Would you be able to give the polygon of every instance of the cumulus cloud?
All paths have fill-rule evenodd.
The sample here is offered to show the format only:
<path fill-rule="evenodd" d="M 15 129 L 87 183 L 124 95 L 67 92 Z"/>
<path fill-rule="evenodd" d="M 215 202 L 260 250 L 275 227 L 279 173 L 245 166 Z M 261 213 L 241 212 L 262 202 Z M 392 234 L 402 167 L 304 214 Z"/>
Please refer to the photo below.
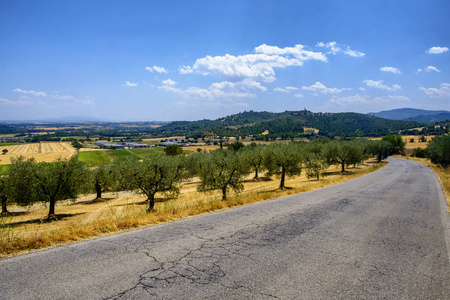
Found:
<path fill-rule="evenodd" d="M 206 100 L 236 98 L 253 98 L 257 96 L 255 92 L 263 92 L 268 89 L 260 84 L 262 83 L 249 79 L 247 79 L 237 82 L 224 81 L 211 84 L 207 89 L 196 87 L 191 87 L 184 89 L 173 87 L 177 82 L 170 80 L 163 81 L 163 85 L 158 88 L 160 89 L 179 94 L 185 98 L 190 99 L 194 98 Z"/>
<path fill-rule="evenodd" d="M 422 71 L 429 72 L 441 72 L 440 70 L 433 66 L 428 66 L 423 69 L 418 69 L 417 72 L 424 72 Z"/>
<path fill-rule="evenodd" d="M 0 97 L 0 104 L 7 105 L 29 105 L 33 104 L 33 102 L 25 100 L 19 100 L 15 101 Z"/>
<path fill-rule="evenodd" d="M 148 71 L 152 72 L 152 73 L 154 72 L 167 74 L 168 72 L 165 68 L 156 66 L 150 67 L 147 66 L 145 69 Z"/>
<path fill-rule="evenodd" d="M 349 88 L 344 88 L 340 89 L 336 88 L 328 88 L 320 82 L 316 82 L 316 83 L 310 86 L 302 86 L 302 90 L 306 90 L 311 91 L 325 93 L 339 93 L 343 91 L 344 90 L 349 90 Z"/>
<path fill-rule="evenodd" d="M 327 58 L 323 53 L 307 50 L 304 46 L 299 44 L 292 47 L 286 47 L 282 48 L 264 44 L 254 48 L 255 53 L 251 54 L 239 55 L 238 56 L 227 54 L 223 56 L 208 56 L 197 59 L 193 66 L 183 66 L 178 68 L 179 74 L 186 74 L 195 73 L 213 76 L 224 79 L 225 81 L 236 82 L 248 78 L 265 82 L 273 82 L 275 79 L 275 68 L 285 68 L 291 66 L 302 66 L 304 61 L 315 60 L 326 62 Z"/>
<path fill-rule="evenodd" d="M 401 72 L 400 70 L 394 67 L 390 67 L 386 66 L 381 68 L 380 67 L 380 71 L 386 72 L 390 72 L 396 74 L 400 74 Z"/>
<path fill-rule="evenodd" d="M 299 94 L 295 94 L 294 97 L 298 98 L 302 98 L 305 96 L 303 94 L 297 93 Z"/>
<path fill-rule="evenodd" d="M 286 93 L 290 93 L 292 91 L 298 90 L 298 88 L 296 87 L 291 86 L 287 86 L 284 88 L 278 87 L 274 89 L 274 91 Z"/>
<path fill-rule="evenodd" d="M 364 80 L 363 82 L 369 87 L 370 87 L 392 91 L 400 90 L 401 88 L 401 86 L 397 84 L 395 84 L 391 87 L 388 86 L 384 84 L 382 80 L 378 81 L 372 80 Z"/>
<path fill-rule="evenodd" d="M 432 98 L 437 98 L 450 97 L 450 83 L 442 83 L 439 88 L 430 88 L 420 87 L 419 90 L 421 90 L 426 94 Z"/>
<path fill-rule="evenodd" d="M 446 52 L 450 49 L 447 47 L 432 47 L 426 51 L 429 54 L 441 54 Z"/>
<path fill-rule="evenodd" d="M 320 42 L 316 44 L 316 47 L 321 47 L 329 49 L 329 50 L 328 54 L 332 54 L 334 55 L 338 53 L 342 52 L 346 55 L 353 57 L 361 57 L 365 55 L 365 53 L 353 50 L 351 50 L 349 46 L 341 46 L 336 43 L 338 42 L 333 41 L 332 42 L 326 43 Z M 342 50 L 342 47 L 344 47 L 344 50 Z"/>
<path fill-rule="evenodd" d="M 37 92 L 33 90 L 23 90 L 19 88 L 15 89 L 14 88 L 13 92 L 17 92 L 19 93 L 26 94 L 38 97 L 46 97 L 47 95 L 46 93 L 42 92 Z"/>
<path fill-rule="evenodd" d="M 125 81 L 127 82 L 123 85 L 130 87 L 135 87 L 139 84 L 137 83 L 132 83 L 128 81 Z"/>

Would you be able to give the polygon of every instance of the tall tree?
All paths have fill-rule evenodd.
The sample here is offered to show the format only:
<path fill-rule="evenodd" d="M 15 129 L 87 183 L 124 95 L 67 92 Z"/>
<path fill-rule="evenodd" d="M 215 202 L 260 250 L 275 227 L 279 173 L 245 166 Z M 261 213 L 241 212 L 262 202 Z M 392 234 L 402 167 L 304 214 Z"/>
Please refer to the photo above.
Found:
<path fill-rule="evenodd" d="M 446 135 L 435 137 L 430 143 L 427 148 L 428 152 L 428 156 L 433 163 L 439 164 L 446 168 L 450 165 L 450 134 L 446 134 Z"/>
<path fill-rule="evenodd" d="M 268 176 L 275 175 L 280 178 L 280 184 L 279 188 L 284 190 L 285 186 L 285 177 L 287 176 L 291 177 L 296 175 L 300 175 L 302 170 L 302 166 L 303 154 L 304 150 L 303 146 L 297 143 L 282 144 L 280 143 L 273 143 L 265 148 L 264 155 L 264 165 L 268 172 Z"/>
<path fill-rule="evenodd" d="M 36 163 L 36 170 L 37 187 L 36 200 L 49 204 L 49 209 L 48 218 L 50 219 L 55 213 L 56 202 L 61 200 L 74 199 L 81 193 L 87 190 L 86 169 L 85 165 L 74 156 L 68 160 L 60 160 L 50 163 L 46 162 Z"/>
<path fill-rule="evenodd" d="M 6 187 L 7 187 L 6 181 L 6 177 L 0 176 L 0 198 L 2 211 L 1 209 L 1 215 L 8 214 L 7 205 L 8 196 L 7 195 L 7 191 Z"/>
<path fill-rule="evenodd" d="M 147 196 L 147 201 L 149 202 L 148 211 L 153 210 L 155 203 L 155 196 L 157 192 L 161 192 L 166 195 L 170 196 L 174 196 L 178 195 L 179 191 L 178 185 L 183 178 L 183 158 L 167 156 L 159 153 L 154 153 L 141 161 L 130 159 L 116 162 L 116 166 L 122 175 L 120 180 L 124 189 L 136 191 Z"/>
<path fill-rule="evenodd" d="M 229 188 L 237 192 L 244 190 L 243 181 L 249 173 L 249 168 L 245 161 L 240 153 L 228 150 L 219 149 L 202 156 L 202 159 L 198 166 L 198 175 L 202 182 L 197 187 L 198 191 L 202 192 L 216 190 L 221 190 L 222 194 L 222 200 L 226 200 Z"/>
<path fill-rule="evenodd" d="M 404 142 L 401 136 L 389 135 L 382 137 L 383 142 L 384 141 L 386 141 L 390 143 L 390 155 L 399 154 L 400 154 L 404 153 L 406 142 Z"/>
<path fill-rule="evenodd" d="M 183 150 L 182 150 L 181 146 L 174 144 L 173 144 L 165 147 L 164 150 L 165 154 L 169 156 L 175 156 L 183 154 Z"/>
<path fill-rule="evenodd" d="M 116 178 L 111 165 L 105 165 L 100 165 L 90 171 L 90 181 L 96 193 L 96 199 L 102 199 L 102 193 L 113 187 L 115 183 L 115 178 Z"/>
<path fill-rule="evenodd" d="M 381 160 L 385 159 L 389 156 L 390 150 L 390 146 L 391 144 L 387 141 L 378 140 L 376 141 L 370 141 L 368 145 L 367 146 L 367 152 L 371 154 L 377 158 L 378 164 L 379 162 L 380 164 Z"/>
<path fill-rule="evenodd" d="M 263 167 L 264 155 L 263 157 L 264 146 L 260 144 L 252 143 L 251 144 L 244 148 L 243 156 L 247 163 L 251 169 L 251 170 L 255 172 L 254 179 L 258 179 L 259 175 L 259 173 Z"/>
<path fill-rule="evenodd" d="M 9 200 L 21 206 L 28 206 L 38 201 L 36 196 L 38 191 L 37 186 L 38 181 L 36 177 L 37 165 L 34 158 L 26 159 L 21 156 L 15 158 L 11 158 L 11 164 L 7 172 L 6 179 L 7 195 Z"/>
<path fill-rule="evenodd" d="M 334 141 L 325 145 L 323 149 L 323 153 L 328 163 L 332 164 L 336 164 L 341 166 L 341 171 L 345 173 L 345 166 L 349 164 L 353 163 L 358 160 L 358 158 L 362 153 L 360 145 L 355 141 Z"/>

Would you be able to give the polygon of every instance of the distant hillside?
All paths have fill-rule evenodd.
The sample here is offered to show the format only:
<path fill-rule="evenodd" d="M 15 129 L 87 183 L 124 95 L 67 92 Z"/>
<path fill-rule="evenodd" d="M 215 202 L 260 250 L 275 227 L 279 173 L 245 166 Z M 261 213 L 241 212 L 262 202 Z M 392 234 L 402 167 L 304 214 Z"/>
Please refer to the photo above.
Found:
<path fill-rule="evenodd" d="M 303 111 L 288 111 L 281 113 L 257 112 L 250 111 L 215 120 L 204 120 L 189 122 L 185 121 L 181 122 L 173 122 L 155 129 L 153 133 L 161 136 L 182 135 L 186 135 L 187 137 L 200 138 L 213 134 L 219 136 L 245 136 L 252 135 L 260 138 L 263 132 L 268 131 L 269 138 L 288 138 L 305 136 L 304 127 L 311 127 L 319 130 L 319 135 L 330 137 L 339 136 L 380 136 L 409 129 L 423 125 L 417 122 L 412 122 L 384 119 L 363 114 L 355 113 L 314 113 L 305 110 Z"/>
<path fill-rule="evenodd" d="M 367 113 L 370 115 L 381 118 L 395 120 L 417 121 L 420 122 L 432 123 L 448 119 L 445 116 L 445 114 L 450 114 L 450 111 L 441 110 L 435 111 L 410 108 L 402 108 L 400 109 L 396 109 L 384 111 L 373 113 Z M 421 118 L 415 118 L 420 117 Z"/>
<path fill-rule="evenodd" d="M 415 121 L 423 123 L 434 123 L 443 121 L 448 120 L 450 120 L 450 112 L 446 112 L 444 113 L 434 114 L 430 114 L 420 115 L 404 119 L 406 121 Z"/>

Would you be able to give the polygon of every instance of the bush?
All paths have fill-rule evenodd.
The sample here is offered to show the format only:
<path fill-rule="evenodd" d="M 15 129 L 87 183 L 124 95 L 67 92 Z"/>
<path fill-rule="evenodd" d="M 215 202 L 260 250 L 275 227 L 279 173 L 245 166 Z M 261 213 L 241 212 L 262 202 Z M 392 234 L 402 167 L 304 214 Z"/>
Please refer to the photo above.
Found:
<path fill-rule="evenodd" d="M 435 137 L 430 143 L 427 148 L 428 152 L 428 156 L 433 163 L 439 164 L 446 168 L 450 165 L 450 136 L 449 134 L 438 137 Z"/>

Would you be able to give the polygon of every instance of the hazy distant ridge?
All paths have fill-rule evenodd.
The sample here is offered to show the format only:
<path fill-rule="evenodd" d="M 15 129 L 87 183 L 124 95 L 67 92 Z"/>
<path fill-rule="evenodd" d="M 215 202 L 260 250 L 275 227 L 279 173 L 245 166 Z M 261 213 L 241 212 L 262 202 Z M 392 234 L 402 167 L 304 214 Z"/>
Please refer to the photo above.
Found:
<path fill-rule="evenodd" d="M 450 118 L 450 111 L 442 110 L 428 110 L 409 108 L 403 108 L 399 109 L 396 109 L 378 112 L 372 112 L 367 114 L 377 117 L 394 120 L 414 121 L 426 123 L 432 123 L 442 121 Z"/>

